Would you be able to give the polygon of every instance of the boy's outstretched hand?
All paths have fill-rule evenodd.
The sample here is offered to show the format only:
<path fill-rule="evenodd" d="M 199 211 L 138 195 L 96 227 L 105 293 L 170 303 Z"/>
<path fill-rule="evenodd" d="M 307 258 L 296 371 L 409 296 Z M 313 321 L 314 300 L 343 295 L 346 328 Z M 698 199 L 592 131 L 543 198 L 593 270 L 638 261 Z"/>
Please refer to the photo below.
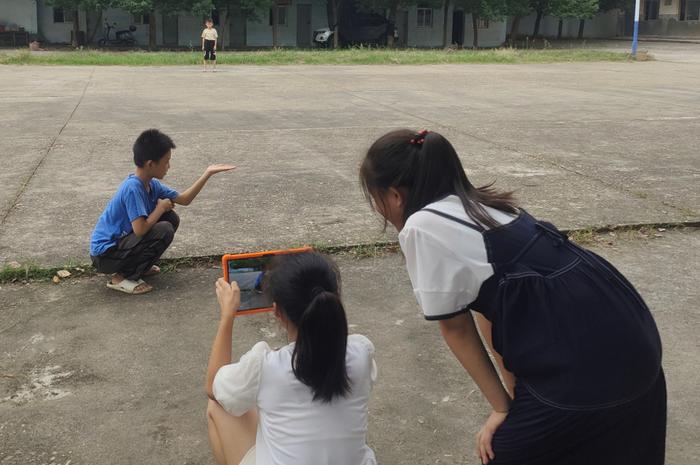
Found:
<path fill-rule="evenodd" d="M 228 171 L 235 170 L 236 166 L 228 164 L 215 164 L 208 166 L 205 172 L 208 176 L 211 176 L 218 173 Z"/>
<path fill-rule="evenodd" d="M 225 164 L 214 164 L 207 167 L 207 168 L 202 176 L 189 188 L 174 199 L 174 203 L 186 206 L 190 204 L 199 193 L 210 178 L 214 174 L 235 169 L 235 165 Z"/>

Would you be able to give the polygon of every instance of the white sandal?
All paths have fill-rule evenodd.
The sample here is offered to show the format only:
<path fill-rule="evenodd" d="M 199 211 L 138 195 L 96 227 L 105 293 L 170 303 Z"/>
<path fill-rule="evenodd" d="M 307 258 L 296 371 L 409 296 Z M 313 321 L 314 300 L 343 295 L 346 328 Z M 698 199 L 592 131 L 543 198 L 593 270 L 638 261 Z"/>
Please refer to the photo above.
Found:
<path fill-rule="evenodd" d="M 147 284 L 141 278 L 137 281 L 132 281 L 124 278 L 121 282 L 117 283 L 108 282 L 107 285 L 108 288 L 129 294 L 135 295 L 144 294 L 151 291 L 153 288 L 148 288 L 145 290 L 136 290 L 137 287 L 142 284 Z"/>

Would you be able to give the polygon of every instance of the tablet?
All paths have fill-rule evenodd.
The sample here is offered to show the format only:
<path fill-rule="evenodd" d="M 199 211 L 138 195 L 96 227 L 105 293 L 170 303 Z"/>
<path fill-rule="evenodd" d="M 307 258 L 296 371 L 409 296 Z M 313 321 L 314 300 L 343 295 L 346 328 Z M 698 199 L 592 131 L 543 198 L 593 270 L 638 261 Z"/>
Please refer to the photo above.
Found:
<path fill-rule="evenodd" d="M 254 314 L 273 310 L 271 299 L 263 292 L 262 285 L 270 263 L 275 256 L 280 255 L 309 252 L 313 250 L 310 246 L 291 249 L 239 254 L 227 254 L 222 257 L 222 264 L 224 279 L 228 282 L 236 281 L 241 291 L 241 305 L 236 315 Z"/>

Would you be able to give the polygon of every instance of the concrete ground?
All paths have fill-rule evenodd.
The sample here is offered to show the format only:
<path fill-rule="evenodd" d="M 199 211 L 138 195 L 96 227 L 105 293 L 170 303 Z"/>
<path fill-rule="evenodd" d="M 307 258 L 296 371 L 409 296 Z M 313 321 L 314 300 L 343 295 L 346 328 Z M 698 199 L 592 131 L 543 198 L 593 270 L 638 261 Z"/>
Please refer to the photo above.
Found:
<path fill-rule="evenodd" d="M 700 170 L 696 139 L 700 126 L 700 92 L 697 87 L 700 62 L 649 62 L 512 65 L 222 67 L 218 73 L 203 74 L 197 66 L 156 68 L 5 66 L 1 68 L 0 102 L 14 110 L 4 113 L 0 126 L 0 149 L 4 163 L 0 178 L 0 264 L 11 260 L 50 264 L 86 262 L 90 233 L 98 216 L 122 179 L 132 170 L 131 145 L 141 130 L 157 126 L 173 136 L 177 146 L 166 182 L 179 189 L 187 188 L 211 162 L 234 162 L 240 169 L 214 178 L 193 205 L 179 210 L 183 220 L 181 233 L 168 256 L 208 255 L 231 251 L 312 243 L 344 244 L 373 241 L 380 237 L 378 221 L 370 212 L 358 189 L 357 166 L 372 139 L 395 127 L 429 128 L 443 132 L 456 146 L 471 177 L 478 183 L 496 182 L 501 189 L 515 189 L 527 209 L 566 228 L 626 223 L 673 222 L 700 219 Z M 677 44 L 689 56 L 700 56 L 700 44 Z"/>
<path fill-rule="evenodd" d="M 105 289 L 105 277 L 67 281 L 62 284 L 5 285 L 0 292 L 0 355 L 0 465 L 59 464 L 174 464 L 201 465 L 213 463 L 207 444 L 203 382 L 205 366 L 219 315 L 212 284 L 219 274 L 218 269 L 189 269 L 155 279 L 156 292 L 134 298 Z M 368 440 L 382 464 L 474 464 L 472 438 L 489 412 L 484 399 L 442 341 L 436 324 L 424 321 L 413 297 L 401 256 L 395 254 L 365 259 L 339 258 L 351 331 L 367 335 L 376 345 L 379 376 L 370 409 Z M 700 318 L 700 295 L 697 270 L 700 229 L 649 234 L 625 234 L 600 240 L 595 248 L 619 267 L 639 289 L 655 315 L 664 343 L 664 363 L 669 389 L 668 465 L 700 464 L 700 400 L 697 396 Z M 282 332 L 268 315 L 237 318 L 234 330 L 234 352 L 239 355 L 259 340 L 269 340 L 274 346 L 286 343 Z"/>
<path fill-rule="evenodd" d="M 169 256 L 197 256 L 306 243 L 353 244 L 381 239 L 381 225 L 363 201 L 357 182 L 357 165 L 370 141 L 391 128 L 406 126 L 439 130 L 452 139 L 474 181 L 516 190 L 526 209 L 563 227 L 700 221 L 700 164 L 696 142 L 700 121 L 700 46 L 664 44 L 653 62 L 498 66 L 228 67 L 215 74 L 202 74 L 197 68 L 0 67 L 0 102 L 9 110 L 0 121 L 0 266 L 11 259 L 48 265 L 88 261 L 87 246 L 94 222 L 121 179 L 132 169 L 130 147 L 140 130 L 156 126 L 173 135 L 178 146 L 166 182 L 182 190 L 211 162 L 233 161 L 239 170 L 215 177 L 191 207 L 178 209 L 183 221 Z M 137 299 L 106 290 L 104 277 L 66 280 L 60 284 L 0 284 L 0 465 L 11 464 L 210 464 L 204 417 L 203 375 L 217 316 L 213 287 L 218 268 L 189 268 L 152 279 L 157 291 Z M 361 259 L 339 256 L 351 329 L 369 336 L 376 344 L 380 375 L 371 409 L 369 440 L 382 464 L 473 464 L 472 438 L 487 413 L 487 404 L 441 340 L 436 324 L 423 321 L 412 294 L 400 254 Z M 669 394 L 668 465 L 700 463 L 700 402 L 697 396 L 700 338 L 699 250 L 700 230 L 688 228 L 646 234 L 627 233 L 598 240 L 595 247 L 628 275 L 652 308 L 664 341 Z M 234 331 L 234 348 L 238 355 L 262 338 L 281 345 L 285 340 L 269 315 L 239 318 Z"/>

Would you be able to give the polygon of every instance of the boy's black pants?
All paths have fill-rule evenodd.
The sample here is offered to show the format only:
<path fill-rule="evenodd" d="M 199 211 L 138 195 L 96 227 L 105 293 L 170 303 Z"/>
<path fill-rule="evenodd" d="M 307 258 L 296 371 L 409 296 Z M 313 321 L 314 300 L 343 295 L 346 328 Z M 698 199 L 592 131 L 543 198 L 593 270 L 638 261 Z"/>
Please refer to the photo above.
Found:
<path fill-rule="evenodd" d="M 162 215 L 159 221 L 142 237 L 137 237 L 133 232 L 121 238 L 118 243 L 99 256 L 91 256 L 93 264 L 97 271 L 105 274 L 119 273 L 129 280 L 138 281 L 155 263 L 170 245 L 178 228 L 180 221 L 179 217 L 173 210 Z"/>

